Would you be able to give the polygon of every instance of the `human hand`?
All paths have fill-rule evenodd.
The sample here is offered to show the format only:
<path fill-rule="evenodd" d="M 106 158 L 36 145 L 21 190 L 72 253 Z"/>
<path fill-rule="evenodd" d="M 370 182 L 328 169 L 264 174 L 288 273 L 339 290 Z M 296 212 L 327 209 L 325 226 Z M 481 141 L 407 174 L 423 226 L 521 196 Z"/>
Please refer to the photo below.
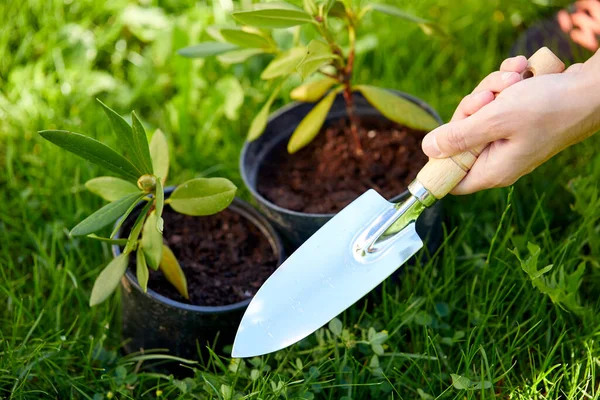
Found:
<path fill-rule="evenodd" d="M 472 94 L 463 99 L 450 123 L 441 126 L 429 133 L 423 140 L 423 151 L 432 158 L 445 158 L 489 143 L 466 176 L 453 190 L 451 194 L 468 194 L 483 189 L 508 186 L 565 148 L 586 138 L 600 128 L 600 76 L 597 72 L 600 61 L 600 52 L 584 64 L 575 64 L 562 74 L 544 75 L 514 83 L 496 91 L 484 86 L 484 90 L 500 92 L 493 101 L 489 94 L 482 95 L 487 102 L 478 103 L 473 99 L 478 94 Z M 505 61 L 513 64 L 514 72 L 522 72 L 527 64 L 523 56 Z M 481 87 L 488 78 L 498 73 L 494 73 L 483 80 Z"/>

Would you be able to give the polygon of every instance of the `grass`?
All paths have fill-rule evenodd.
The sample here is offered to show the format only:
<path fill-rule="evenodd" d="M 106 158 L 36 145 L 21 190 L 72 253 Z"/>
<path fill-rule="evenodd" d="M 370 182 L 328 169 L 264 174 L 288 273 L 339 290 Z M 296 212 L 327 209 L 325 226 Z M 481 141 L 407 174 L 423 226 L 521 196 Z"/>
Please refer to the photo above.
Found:
<path fill-rule="evenodd" d="M 204 38 L 207 25 L 230 21 L 219 4 L 188 1 L 145 1 L 143 6 L 125 0 L 97 1 L 30 0 L 0 4 L 4 27 L 0 35 L 0 359 L 0 398 L 166 398 L 487 399 L 599 399 L 600 389 L 596 371 L 600 366 L 600 308 L 599 157 L 597 137 L 562 153 L 510 189 L 492 190 L 446 201 L 445 243 L 430 260 L 405 269 L 398 282 L 387 281 L 381 293 L 373 293 L 340 316 L 341 326 L 336 321 L 295 346 L 262 358 L 234 362 L 214 356 L 200 364 L 188 365 L 190 378 L 179 378 L 155 372 L 148 367 L 161 360 L 119 353 L 118 296 L 91 310 L 87 304 L 95 276 L 110 258 L 108 246 L 68 237 L 68 230 L 101 203 L 85 190 L 82 183 L 102 172 L 40 140 L 35 131 L 54 128 L 70 129 L 114 142 L 95 96 L 124 114 L 135 109 L 149 128 L 159 127 L 167 134 L 172 148 L 173 174 L 179 180 L 200 175 L 225 175 L 242 187 L 237 170 L 238 156 L 249 122 L 270 89 L 257 78 L 268 58 L 256 58 L 243 65 L 226 67 L 213 60 L 191 62 L 175 55 L 175 50 Z M 483 76 L 497 68 L 521 30 L 554 10 L 523 0 L 509 2 L 468 0 L 461 2 L 425 0 L 405 3 L 408 10 L 440 21 L 453 34 L 450 42 L 427 38 L 416 28 L 379 15 L 368 19 L 360 34 L 378 45 L 358 55 L 357 80 L 402 90 L 426 100 L 447 120 L 460 100 Z M 575 272 L 583 264 L 582 276 Z"/>

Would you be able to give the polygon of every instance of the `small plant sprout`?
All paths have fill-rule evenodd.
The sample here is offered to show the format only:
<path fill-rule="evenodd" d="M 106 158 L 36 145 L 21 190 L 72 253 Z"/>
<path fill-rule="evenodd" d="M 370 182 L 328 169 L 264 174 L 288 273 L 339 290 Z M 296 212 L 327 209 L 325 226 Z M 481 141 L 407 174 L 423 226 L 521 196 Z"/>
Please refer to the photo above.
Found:
<path fill-rule="evenodd" d="M 174 210 L 185 215 L 202 216 L 215 214 L 228 207 L 233 200 L 237 187 L 225 178 L 199 178 L 190 180 L 178 186 L 166 201 L 164 197 L 164 186 L 169 170 L 169 156 L 167 140 L 160 130 L 155 131 L 149 145 L 146 133 L 136 114 L 132 112 L 132 127 L 118 114 L 100 101 L 127 157 L 98 141 L 77 133 L 60 130 L 48 130 L 39 132 L 41 136 L 58 146 L 114 173 L 117 177 L 105 176 L 92 179 L 84 184 L 88 190 L 110 202 L 75 226 L 69 233 L 73 236 L 84 236 L 113 244 L 124 246 L 123 252 L 109 263 L 97 277 L 91 293 L 90 306 L 94 306 L 104 301 L 117 287 L 129 264 L 130 257 L 135 253 L 136 261 L 136 275 L 142 289 L 146 292 L 149 278 L 149 267 L 156 271 L 160 268 L 166 278 L 184 298 L 188 299 L 187 282 L 179 263 L 170 248 L 163 243 L 163 222 L 162 213 L 166 203 Z M 127 238 L 115 238 L 123 223 L 140 202 L 146 202 L 135 221 Z M 101 237 L 94 234 L 118 220 L 109 237 Z"/>
<path fill-rule="evenodd" d="M 350 5 L 351 1 L 321 0 L 303 0 L 303 9 L 287 3 L 278 2 L 255 5 L 253 10 L 234 12 L 231 16 L 243 26 L 213 29 L 209 32 L 217 41 L 200 43 L 180 50 L 178 54 L 191 58 L 207 57 L 217 55 L 224 63 L 238 63 L 258 54 L 275 54 L 274 58 L 262 72 L 261 79 L 275 81 L 272 93 L 252 122 L 247 137 L 249 141 L 257 139 L 265 129 L 270 109 L 285 79 L 298 72 L 304 81 L 316 73 L 322 74 L 322 79 L 308 81 L 292 90 L 290 95 L 292 99 L 307 102 L 318 102 L 295 129 L 288 144 L 288 153 L 296 152 L 311 142 L 319 133 L 337 94 L 343 93 L 350 125 L 350 130 L 357 155 L 363 154 L 358 127 L 360 123 L 354 109 L 354 91 L 359 92 L 388 119 L 411 128 L 428 131 L 438 126 L 437 121 L 424 110 L 410 101 L 395 95 L 384 89 L 364 84 L 355 84 L 353 80 L 357 38 L 357 29 L 365 15 L 371 11 L 387 14 L 419 25 L 426 34 L 443 34 L 442 30 L 429 21 L 411 15 L 393 6 L 380 4 L 370 4 L 363 7 Z M 318 38 L 311 41 L 305 46 L 300 45 L 298 33 L 293 48 L 281 49 L 273 37 L 272 30 L 296 27 L 310 24 L 316 31 Z M 347 37 L 347 46 L 342 47 L 335 35 L 343 31 Z M 340 25 L 341 20 L 341 29 L 331 27 Z M 339 21 L 331 24 L 333 18 Z"/>

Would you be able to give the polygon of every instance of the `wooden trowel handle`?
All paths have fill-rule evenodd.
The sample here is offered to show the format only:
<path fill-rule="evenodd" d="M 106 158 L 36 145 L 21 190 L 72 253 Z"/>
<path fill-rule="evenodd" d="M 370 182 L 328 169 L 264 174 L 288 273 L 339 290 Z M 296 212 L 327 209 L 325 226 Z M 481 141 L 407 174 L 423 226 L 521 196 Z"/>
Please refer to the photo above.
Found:
<path fill-rule="evenodd" d="M 452 190 L 467 174 L 475 162 L 477 158 L 488 145 L 485 145 L 445 159 L 430 159 L 428 163 L 424 166 L 418 174 L 416 180 L 420 183 L 434 196 L 438 199 L 442 198 Z M 528 59 L 528 67 L 522 74 L 523 79 L 545 74 L 561 73 L 565 67 L 563 63 L 552 51 L 545 47 L 540 49 Z"/>

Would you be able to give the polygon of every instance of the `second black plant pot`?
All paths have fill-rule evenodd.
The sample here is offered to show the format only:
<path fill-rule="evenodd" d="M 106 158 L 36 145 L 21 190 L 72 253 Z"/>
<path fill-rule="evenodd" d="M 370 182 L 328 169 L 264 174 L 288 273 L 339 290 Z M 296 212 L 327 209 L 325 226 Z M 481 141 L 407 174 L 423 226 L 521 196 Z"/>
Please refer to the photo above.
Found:
<path fill-rule="evenodd" d="M 122 280 L 121 289 L 122 324 L 122 336 L 125 341 L 124 349 L 127 353 L 159 349 L 166 349 L 170 355 L 197 360 L 199 351 L 204 357 L 206 353 L 206 345 L 210 344 L 217 353 L 221 353 L 223 346 L 232 344 L 237 329 L 251 298 L 234 304 L 219 306 L 201 306 L 178 302 L 153 291 L 150 286 L 145 294 L 140 287 L 134 272 L 129 268 Z M 277 260 L 277 266 L 281 264 L 285 257 L 281 240 L 267 219 L 247 203 L 236 197 L 228 209 L 238 214 L 256 226 L 269 242 Z M 113 253 L 116 257 L 122 251 L 118 246 L 113 246 Z M 165 189 L 165 197 L 169 196 L 174 187 Z M 137 213 L 133 212 L 129 218 L 135 218 Z M 137 206 L 141 209 L 141 204 Z"/>
<path fill-rule="evenodd" d="M 242 179 L 257 202 L 261 210 L 276 227 L 286 241 L 287 250 L 292 251 L 296 249 L 322 226 L 336 214 L 314 214 L 294 211 L 280 207 L 263 196 L 258 190 L 259 172 L 264 163 L 271 158 L 274 151 L 279 148 L 283 141 L 287 142 L 298 125 L 316 104 L 295 102 L 280 109 L 271 115 L 264 133 L 256 140 L 252 142 L 246 142 L 241 152 L 240 165 Z M 433 207 L 426 209 L 417 221 L 417 231 L 426 244 L 428 250 L 431 254 L 439 247 L 442 237 L 442 202 L 438 201 Z M 370 104 L 360 93 L 354 92 L 356 116 L 361 117 L 369 117 L 384 118 L 381 113 Z M 346 107 L 343 97 L 340 93 L 336 98 L 325 121 L 325 125 L 347 117 Z M 417 98 L 399 91 L 390 91 L 395 94 L 411 101 L 425 110 L 441 124 L 442 120 L 439 116 L 428 104 Z M 388 201 L 401 202 L 410 195 L 407 189 Z"/>

